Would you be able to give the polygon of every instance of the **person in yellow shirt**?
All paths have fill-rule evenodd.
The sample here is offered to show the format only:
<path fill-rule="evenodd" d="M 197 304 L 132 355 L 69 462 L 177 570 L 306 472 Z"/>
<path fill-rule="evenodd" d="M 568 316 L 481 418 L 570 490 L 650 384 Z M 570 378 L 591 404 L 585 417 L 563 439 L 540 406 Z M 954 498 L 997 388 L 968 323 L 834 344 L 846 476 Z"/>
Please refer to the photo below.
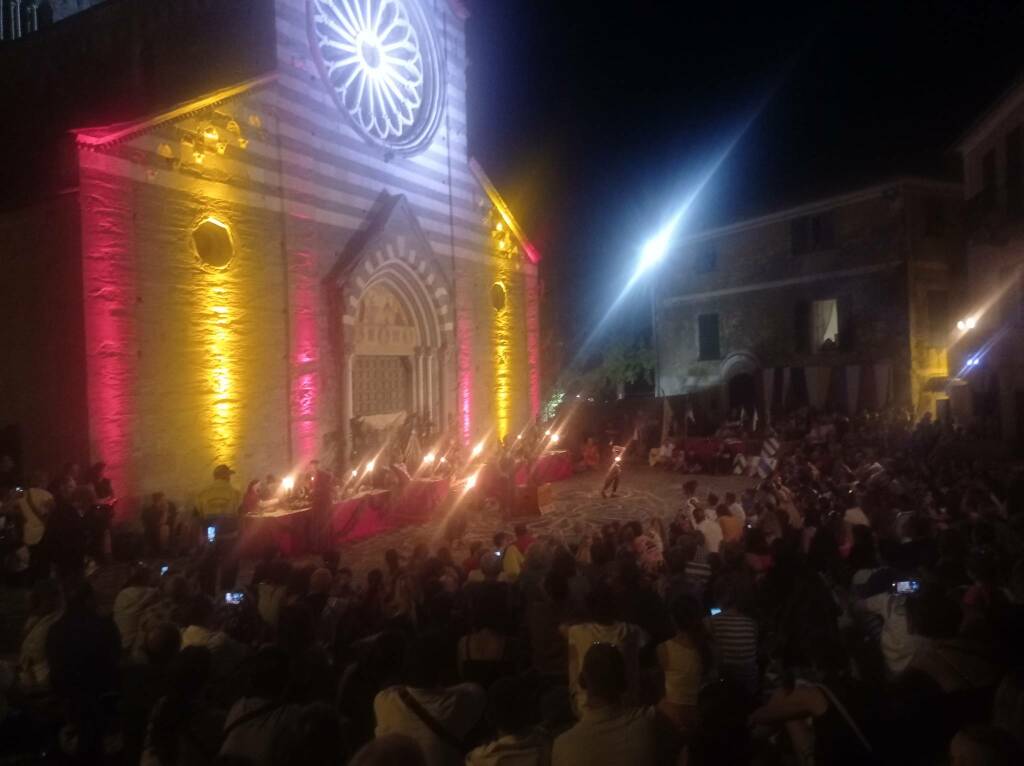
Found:
<path fill-rule="evenodd" d="M 741 521 L 733 515 L 728 506 L 722 504 L 717 506 L 716 511 L 718 522 L 722 530 L 722 542 L 737 542 L 742 539 L 744 527 Z"/>
<path fill-rule="evenodd" d="M 218 570 L 220 570 L 220 588 L 225 591 L 233 588 L 237 578 L 238 560 L 235 549 L 239 532 L 239 515 L 242 498 L 241 492 L 231 484 L 231 476 L 235 473 L 228 465 L 220 464 L 214 470 L 212 483 L 199 492 L 196 498 L 195 511 L 200 521 L 203 535 L 208 544 L 208 549 L 200 565 L 200 582 L 203 589 L 208 595 L 215 595 L 218 583 Z"/>

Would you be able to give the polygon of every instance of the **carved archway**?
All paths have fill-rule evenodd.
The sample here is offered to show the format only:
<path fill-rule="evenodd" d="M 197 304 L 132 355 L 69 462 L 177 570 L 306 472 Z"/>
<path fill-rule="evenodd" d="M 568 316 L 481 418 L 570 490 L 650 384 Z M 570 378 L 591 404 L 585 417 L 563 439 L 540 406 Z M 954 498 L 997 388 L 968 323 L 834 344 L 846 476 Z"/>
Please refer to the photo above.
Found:
<path fill-rule="evenodd" d="M 359 374 L 365 375 L 370 367 L 386 378 L 382 383 L 390 388 L 382 396 L 394 395 L 395 380 L 405 380 L 396 360 L 406 365 L 411 388 L 406 411 L 414 412 L 437 426 L 445 424 L 449 410 L 447 353 L 451 345 L 453 323 L 449 285 L 404 198 L 386 196 L 366 229 L 354 235 L 325 280 L 330 304 L 331 336 L 337 359 L 339 407 L 338 416 L 343 455 L 346 459 L 351 450 L 351 423 L 353 416 L 361 414 L 353 399 L 355 365 L 361 358 Z"/>

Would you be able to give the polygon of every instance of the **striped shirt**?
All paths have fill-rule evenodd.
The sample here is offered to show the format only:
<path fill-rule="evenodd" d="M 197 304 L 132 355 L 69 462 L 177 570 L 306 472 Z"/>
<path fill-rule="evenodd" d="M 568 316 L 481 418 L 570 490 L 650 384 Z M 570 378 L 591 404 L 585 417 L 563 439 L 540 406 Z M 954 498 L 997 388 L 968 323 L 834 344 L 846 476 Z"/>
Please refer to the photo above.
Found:
<path fill-rule="evenodd" d="M 727 666 L 750 666 L 757 668 L 757 649 L 758 627 L 754 620 L 732 609 L 728 609 L 706 620 L 721 664 Z"/>
<path fill-rule="evenodd" d="M 685 567 L 684 573 L 689 585 L 689 590 L 695 594 L 702 594 L 704 593 L 711 578 L 711 569 L 709 565 L 705 563 L 699 563 L 694 560 L 687 563 Z"/>

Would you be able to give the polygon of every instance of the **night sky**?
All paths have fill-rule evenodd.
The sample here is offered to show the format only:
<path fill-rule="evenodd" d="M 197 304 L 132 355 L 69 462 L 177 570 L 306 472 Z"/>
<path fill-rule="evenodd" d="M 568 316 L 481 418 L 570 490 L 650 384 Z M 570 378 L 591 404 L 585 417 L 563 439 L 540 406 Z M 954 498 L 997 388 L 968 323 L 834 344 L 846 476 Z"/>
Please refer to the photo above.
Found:
<path fill-rule="evenodd" d="M 586 330 L 618 291 L 640 244 L 747 121 L 754 119 L 700 198 L 685 227 L 689 231 L 781 208 L 820 196 L 868 185 L 905 172 L 956 178 L 960 168 L 952 146 L 978 115 L 1020 74 L 1024 59 L 1024 8 L 1020 2 L 772 2 L 758 3 L 544 0 L 469 0 L 469 148 L 492 176 L 545 256 L 546 278 L 555 290 L 558 322 L 567 343 Z"/>

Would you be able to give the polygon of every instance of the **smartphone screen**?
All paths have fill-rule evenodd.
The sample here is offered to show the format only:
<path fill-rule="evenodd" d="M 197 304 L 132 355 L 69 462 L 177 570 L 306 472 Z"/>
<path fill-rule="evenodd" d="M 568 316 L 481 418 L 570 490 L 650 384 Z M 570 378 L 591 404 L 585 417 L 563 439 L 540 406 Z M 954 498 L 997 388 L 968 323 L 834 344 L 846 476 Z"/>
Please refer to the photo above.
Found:
<path fill-rule="evenodd" d="M 216 526 L 208 526 L 206 529 L 207 539 L 209 543 L 213 543 L 216 538 Z"/>
<path fill-rule="evenodd" d="M 161 566 L 160 571 L 160 575 L 163 576 L 167 574 L 169 570 L 169 565 L 164 564 L 166 565 Z"/>
<path fill-rule="evenodd" d="M 714 607 L 710 607 L 709 612 L 710 616 L 715 616 L 721 614 L 722 611 L 721 608 Z"/>
<path fill-rule="evenodd" d="M 237 605 L 241 603 L 243 599 L 244 593 L 243 591 L 229 591 L 224 594 L 224 601 L 226 604 Z"/>
<path fill-rule="evenodd" d="M 912 594 L 918 591 L 921 583 L 917 580 L 903 580 L 894 583 L 894 590 L 897 595 L 907 595 Z"/>

